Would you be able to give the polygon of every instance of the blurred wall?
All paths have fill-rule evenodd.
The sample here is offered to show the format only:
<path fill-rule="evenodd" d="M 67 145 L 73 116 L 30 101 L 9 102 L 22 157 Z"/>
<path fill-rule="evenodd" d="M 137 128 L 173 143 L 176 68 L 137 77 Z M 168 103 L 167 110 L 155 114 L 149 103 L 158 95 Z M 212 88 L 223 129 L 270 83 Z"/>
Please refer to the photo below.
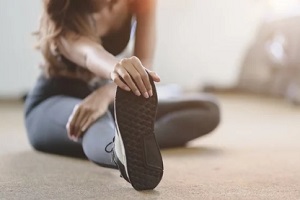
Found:
<path fill-rule="evenodd" d="M 156 65 L 164 81 L 169 82 L 176 82 L 190 88 L 196 88 L 206 83 L 213 83 L 219 85 L 228 86 L 235 83 L 245 51 L 255 34 L 265 9 L 266 1 L 250 0 L 161 0 L 159 8 L 158 17 L 159 21 L 158 25 L 159 35 L 158 49 L 156 57 Z"/>
<path fill-rule="evenodd" d="M 164 83 L 171 83 L 176 82 L 186 87 L 193 88 L 203 85 L 205 83 L 215 83 L 221 85 L 229 85 L 235 82 L 243 55 L 257 28 L 265 6 L 260 1 L 249 0 L 158 0 L 159 4 L 158 9 L 158 42 L 155 63 L 155 67 L 161 76 Z M 38 19 L 41 9 L 39 0 L 34 1 L 12 0 L 0 0 L 0 35 L 0 97 L 15 97 L 21 95 L 25 92 L 32 86 L 39 71 L 38 64 L 40 61 L 40 55 L 33 50 L 34 40 L 30 33 L 37 27 Z"/>
<path fill-rule="evenodd" d="M 0 3 L 0 66 L 0 98 L 8 98 L 20 96 L 28 90 L 32 85 L 38 72 L 37 68 L 39 61 L 39 54 L 33 51 L 34 41 L 31 34 L 36 28 L 40 11 L 40 0 L 29 1 L 19 0 L 1 0 Z"/>

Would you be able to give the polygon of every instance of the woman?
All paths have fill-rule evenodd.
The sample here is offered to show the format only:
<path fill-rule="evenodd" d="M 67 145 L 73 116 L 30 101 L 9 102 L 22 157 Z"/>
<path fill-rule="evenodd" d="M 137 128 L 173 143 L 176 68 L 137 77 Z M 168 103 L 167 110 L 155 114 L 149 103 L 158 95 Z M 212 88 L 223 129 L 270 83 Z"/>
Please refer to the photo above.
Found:
<path fill-rule="evenodd" d="M 156 143 L 162 148 L 167 148 L 181 146 L 194 139 L 211 132 L 219 124 L 219 110 L 217 105 L 211 97 L 204 96 L 191 98 L 176 98 L 159 102 L 155 123 L 147 125 L 141 124 L 150 130 L 149 135 L 153 134 L 153 127 L 155 134 L 149 143 L 144 142 L 139 152 L 127 149 L 133 145 L 124 144 L 127 136 L 124 135 L 128 128 L 119 128 L 122 113 L 126 112 L 120 102 L 125 99 L 129 103 L 124 107 L 141 106 L 146 111 L 147 102 L 155 106 L 146 113 L 149 119 L 144 119 L 139 111 L 133 111 L 134 118 L 141 117 L 145 120 L 155 120 L 156 92 L 154 82 L 160 82 L 159 76 L 151 70 L 155 44 L 155 0 L 44 0 L 44 11 L 39 30 L 37 34 L 39 39 L 39 47 L 45 59 L 45 63 L 42 67 L 42 74 L 26 100 L 25 113 L 26 126 L 30 143 L 37 150 L 49 153 L 71 156 L 85 156 L 90 160 L 102 166 L 114 168 L 119 168 L 123 177 L 137 190 L 152 189 L 159 183 L 162 175 L 162 163 L 160 153 Z M 135 180 L 134 167 L 142 167 L 144 163 L 139 166 L 133 166 L 135 162 L 130 162 L 129 155 L 137 155 L 133 158 L 139 161 L 144 159 L 147 165 L 152 167 L 149 173 L 139 174 L 139 179 Z M 120 59 L 115 57 L 124 50 L 128 43 L 132 32 L 135 36 L 134 57 Z M 130 139 L 138 146 L 141 141 L 136 135 Z M 114 117 L 113 101 L 117 93 L 115 105 L 117 110 Z M 151 178 L 156 166 L 159 174 Z M 137 130 L 136 123 L 132 123 L 133 130 Z M 114 162 L 110 159 L 114 148 Z M 132 29 L 132 24 L 136 21 L 136 29 Z M 142 100 L 127 100 L 135 97 Z M 119 122 L 115 128 L 115 120 Z M 114 134 L 117 127 L 118 133 Z M 134 169 L 128 169 L 131 165 Z M 139 182 L 141 178 L 145 182 Z M 122 151 L 124 156 L 122 161 Z M 122 137 L 118 137 L 120 133 Z"/>

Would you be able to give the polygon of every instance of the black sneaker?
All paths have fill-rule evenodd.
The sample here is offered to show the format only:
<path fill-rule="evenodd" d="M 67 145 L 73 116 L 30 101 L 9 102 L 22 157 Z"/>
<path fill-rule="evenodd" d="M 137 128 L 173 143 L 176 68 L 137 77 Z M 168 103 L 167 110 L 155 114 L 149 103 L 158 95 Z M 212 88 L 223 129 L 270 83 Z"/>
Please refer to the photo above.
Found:
<path fill-rule="evenodd" d="M 115 102 L 115 111 L 116 131 L 114 149 L 114 162 L 117 164 L 123 178 L 130 183 L 137 190 L 147 190 L 154 189 L 161 181 L 163 174 L 163 163 L 159 147 L 154 134 L 154 128 L 157 106 L 157 95 L 154 83 L 151 77 L 150 78 L 153 90 L 153 96 L 147 99 L 142 96 L 138 97 L 132 92 L 128 92 L 120 88 L 117 88 Z"/>

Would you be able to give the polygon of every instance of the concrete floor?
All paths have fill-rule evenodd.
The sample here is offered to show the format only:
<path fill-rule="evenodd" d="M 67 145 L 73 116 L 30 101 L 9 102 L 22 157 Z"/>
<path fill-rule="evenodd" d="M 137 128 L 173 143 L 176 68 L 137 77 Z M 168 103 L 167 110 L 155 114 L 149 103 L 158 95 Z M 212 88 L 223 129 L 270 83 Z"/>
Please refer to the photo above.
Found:
<path fill-rule="evenodd" d="M 209 136 L 196 140 L 186 148 L 167 150 L 163 151 L 165 166 L 165 175 L 160 185 L 154 191 L 142 192 L 136 192 L 123 179 L 119 178 L 119 172 L 99 167 L 88 161 L 38 153 L 32 150 L 28 144 L 23 125 L 21 104 L 12 102 L 0 103 L 0 200 L 65 199 L 75 200 L 88 199 L 210 199 L 238 199 L 257 199 L 300 200 L 300 108 L 296 108 L 278 100 L 238 95 L 222 95 L 221 99 L 223 114 L 223 120 L 221 126 Z"/>

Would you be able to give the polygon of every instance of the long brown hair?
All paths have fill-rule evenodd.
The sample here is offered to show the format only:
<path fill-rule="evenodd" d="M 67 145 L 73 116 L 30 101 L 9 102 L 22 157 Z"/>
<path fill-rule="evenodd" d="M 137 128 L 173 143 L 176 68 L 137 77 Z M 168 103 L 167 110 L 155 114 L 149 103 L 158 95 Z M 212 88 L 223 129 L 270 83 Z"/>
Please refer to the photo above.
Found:
<path fill-rule="evenodd" d="M 59 37 L 64 36 L 66 33 L 71 32 L 81 36 L 86 36 L 93 40 L 98 41 L 96 33 L 95 28 L 92 23 L 91 16 L 92 13 L 96 12 L 99 4 L 95 4 L 97 0 L 43 0 L 44 10 L 41 18 L 40 25 L 38 30 L 35 34 L 38 39 L 38 43 L 37 47 L 42 53 L 46 63 L 42 67 L 48 76 L 54 76 L 58 74 L 62 74 L 68 69 L 65 63 L 61 62 L 57 49 L 57 44 Z"/>

